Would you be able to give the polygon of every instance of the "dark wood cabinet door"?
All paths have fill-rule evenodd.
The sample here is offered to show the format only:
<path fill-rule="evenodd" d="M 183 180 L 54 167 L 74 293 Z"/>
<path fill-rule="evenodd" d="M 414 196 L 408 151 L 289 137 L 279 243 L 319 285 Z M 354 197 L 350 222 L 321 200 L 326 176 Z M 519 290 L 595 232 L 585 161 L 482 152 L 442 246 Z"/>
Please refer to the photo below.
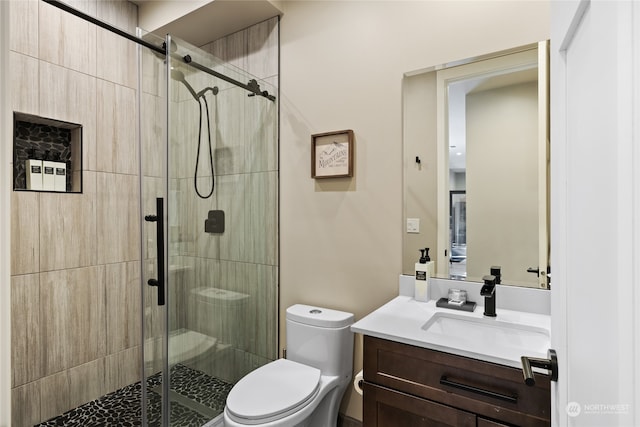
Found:
<path fill-rule="evenodd" d="M 363 427 L 476 427 L 476 418 L 474 414 L 413 396 L 408 394 L 381 387 L 365 382 L 363 386 L 364 399 L 363 422 Z"/>
<path fill-rule="evenodd" d="M 536 384 L 531 388 L 524 383 L 521 369 L 488 362 L 368 336 L 365 336 L 363 365 L 365 382 L 456 409 L 482 417 L 487 420 L 495 419 L 508 425 L 526 427 L 549 427 L 551 410 L 550 387 L 550 379 L 548 375 L 536 374 Z"/>
<path fill-rule="evenodd" d="M 494 421 L 485 419 L 483 418 L 478 418 L 477 421 L 477 427 L 510 427 L 509 425 Z"/>

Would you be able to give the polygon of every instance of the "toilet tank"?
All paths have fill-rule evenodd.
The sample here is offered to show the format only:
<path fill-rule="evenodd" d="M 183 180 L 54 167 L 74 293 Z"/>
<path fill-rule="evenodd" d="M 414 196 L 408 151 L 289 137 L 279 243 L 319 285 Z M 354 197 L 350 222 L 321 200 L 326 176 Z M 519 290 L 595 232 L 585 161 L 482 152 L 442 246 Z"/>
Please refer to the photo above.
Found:
<path fill-rule="evenodd" d="M 318 368 L 323 375 L 351 377 L 352 373 L 354 339 L 350 327 L 354 320 L 354 315 L 350 313 L 318 307 L 298 304 L 288 308 L 286 312 L 286 327 L 287 359 Z"/>

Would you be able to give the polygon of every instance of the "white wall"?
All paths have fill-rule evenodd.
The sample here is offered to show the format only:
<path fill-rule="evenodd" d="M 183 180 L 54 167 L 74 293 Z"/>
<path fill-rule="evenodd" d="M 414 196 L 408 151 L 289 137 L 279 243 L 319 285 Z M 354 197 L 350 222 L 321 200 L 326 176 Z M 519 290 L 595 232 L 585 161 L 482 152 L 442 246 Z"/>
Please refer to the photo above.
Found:
<path fill-rule="evenodd" d="M 148 31 L 152 31 L 186 15 L 210 3 L 212 0 L 183 0 L 181 1 L 143 1 L 133 2 L 138 4 L 138 25 L 142 28 Z"/>
<path fill-rule="evenodd" d="M 265 0 L 224 1 L 206 0 L 175 0 L 171 1 L 137 0 L 133 2 L 138 4 L 139 26 L 160 36 L 168 34 L 186 41 L 196 46 L 201 46 L 247 28 L 257 23 L 262 22 L 280 14 L 280 10 L 272 2 Z"/>
<path fill-rule="evenodd" d="M 490 1 L 391 1 L 359 2 L 292 1 L 282 3 L 284 14 L 281 23 L 281 133 L 280 137 L 281 205 L 281 327 L 284 347 L 284 309 L 297 302 L 321 305 L 353 312 L 358 320 L 396 295 L 398 279 L 402 265 L 402 114 L 401 86 L 403 73 L 447 62 L 526 44 L 549 38 L 549 4 L 545 1 L 518 2 Z M 343 129 L 353 129 L 355 133 L 355 174 L 352 179 L 314 180 L 310 177 L 310 134 Z M 353 418 L 362 419 L 361 397 L 349 390 L 342 409 Z M 361 370 L 361 340 L 357 337 L 354 370 Z"/>
<path fill-rule="evenodd" d="M 0 211 L 0 426 L 8 426 L 11 419 L 11 341 L 10 330 L 11 322 L 10 315 L 11 311 L 10 306 L 11 301 L 10 294 L 10 209 L 11 176 L 12 172 L 10 146 L 11 148 L 11 118 L 8 105 L 10 98 L 8 94 L 9 44 L 9 24 L 8 13 L 9 3 L 2 1 L 0 5 L 0 130 L 0 206 L 4 207 Z"/>

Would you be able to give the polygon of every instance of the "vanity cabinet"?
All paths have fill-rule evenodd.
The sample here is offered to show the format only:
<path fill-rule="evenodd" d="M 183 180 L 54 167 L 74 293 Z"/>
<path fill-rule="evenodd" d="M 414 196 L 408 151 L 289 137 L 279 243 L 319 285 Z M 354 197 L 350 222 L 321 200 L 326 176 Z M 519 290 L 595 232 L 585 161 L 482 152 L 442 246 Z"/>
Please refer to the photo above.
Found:
<path fill-rule="evenodd" d="M 522 370 L 515 368 L 377 338 L 365 335 L 364 342 L 363 423 L 365 427 L 405 427 L 440 426 L 473 427 L 550 426 L 550 379 L 548 375 L 536 374 L 536 383 L 532 388 L 524 384 Z"/>

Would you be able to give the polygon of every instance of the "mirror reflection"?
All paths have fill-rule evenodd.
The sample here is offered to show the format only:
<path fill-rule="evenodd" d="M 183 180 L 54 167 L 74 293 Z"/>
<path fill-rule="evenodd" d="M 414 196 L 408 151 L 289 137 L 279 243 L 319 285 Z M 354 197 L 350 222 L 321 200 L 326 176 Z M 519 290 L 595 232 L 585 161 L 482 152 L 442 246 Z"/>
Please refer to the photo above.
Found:
<path fill-rule="evenodd" d="M 436 277 L 478 281 L 495 265 L 501 266 L 504 284 L 546 288 L 549 256 L 548 227 L 548 119 L 546 42 L 475 59 L 436 67 L 429 70 L 407 74 L 403 82 L 404 102 L 404 136 L 405 168 L 404 209 L 408 226 L 403 243 L 403 274 L 412 274 L 419 247 L 430 247 L 436 264 Z"/>

